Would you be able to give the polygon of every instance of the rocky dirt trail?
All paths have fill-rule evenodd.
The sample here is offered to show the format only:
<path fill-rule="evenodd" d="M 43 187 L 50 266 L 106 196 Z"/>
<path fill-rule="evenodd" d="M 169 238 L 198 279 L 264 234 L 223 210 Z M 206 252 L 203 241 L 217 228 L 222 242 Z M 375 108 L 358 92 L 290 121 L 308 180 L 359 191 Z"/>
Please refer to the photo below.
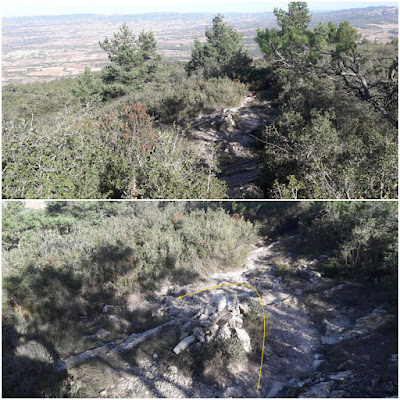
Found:
<path fill-rule="evenodd" d="M 207 167 L 214 169 L 217 161 L 220 170 L 219 177 L 227 182 L 228 188 L 228 194 L 230 198 L 265 198 L 264 194 L 260 186 L 261 170 L 262 164 L 260 151 L 256 149 L 259 144 L 257 137 L 262 131 L 277 115 L 277 110 L 273 109 L 269 101 L 264 99 L 265 93 L 251 95 L 244 98 L 238 107 L 228 109 L 224 107 L 220 112 L 200 117 L 194 122 L 190 134 L 195 144 L 197 151 L 202 155 L 204 163 Z"/>
<path fill-rule="evenodd" d="M 317 268 L 323 257 L 292 267 L 290 280 L 278 271 L 274 257 L 281 257 L 289 265 L 292 261 L 289 253 L 283 251 L 285 240 L 268 243 L 262 240 L 255 245 L 242 268 L 212 274 L 199 283 L 183 286 L 164 286 L 152 296 L 140 300 L 134 296 L 127 299 L 127 307 L 153 306 L 157 317 L 164 317 L 168 322 L 143 333 L 131 335 L 121 343 L 109 343 L 91 351 L 98 351 L 104 362 L 109 363 L 117 374 L 111 385 L 104 384 L 99 397 L 210 397 L 373 397 L 382 392 L 389 395 L 397 391 L 396 377 L 392 376 L 384 382 L 379 380 L 375 374 L 375 362 L 390 365 L 392 373 L 397 370 L 397 354 L 389 354 L 381 349 L 374 348 L 378 355 L 371 361 L 363 354 L 345 354 L 345 361 L 326 367 L 333 360 L 328 360 L 330 350 L 337 353 L 340 343 L 353 339 L 358 343 L 363 340 L 375 342 L 374 332 L 395 318 L 382 307 L 372 310 L 365 306 L 359 310 L 337 302 L 341 297 L 346 298 L 346 286 L 322 277 Z M 251 288 L 239 285 L 226 286 L 179 298 L 183 295 L 209 287 L 233 282 L 251 285 L 260 293 L 269 322 L 269 327 L 266 339 L 264 360 L 260 388 L 256 393 L 259 370 L 260 355 L 253 354 L 250 361 L 244 360 L 229 366 L 228 372 L 220 373 L 212 368 L 209 372 L 213 379 L 208 381 L 196 375 L 181 373 L 184 365 L 180 364 L 172 350 L 179 341 L 179 328 L 209 303 L 212 295 L 236 296 L 241 303 L 259 303 L 259 298 Z M 130 358 L 123 356 L 123 350 L 136 347 L 141 350 L 132 363 Z M 155 334 L 159 335 L 157 340 L 165 342 L 161 353 L 159 343 L 150 341 Z M 59 366 L 66 365 L 74 367 L 72 358 L 60 362 Z M 369 384 L 369 389 L 364 396 L 359 395 L 366 390 Z M 317 310 L 315 302 L 324 311 Z M 190 345 L 201 347 L 199 342 Z M 172 341 L 167 337 L 172 334 Z"/>

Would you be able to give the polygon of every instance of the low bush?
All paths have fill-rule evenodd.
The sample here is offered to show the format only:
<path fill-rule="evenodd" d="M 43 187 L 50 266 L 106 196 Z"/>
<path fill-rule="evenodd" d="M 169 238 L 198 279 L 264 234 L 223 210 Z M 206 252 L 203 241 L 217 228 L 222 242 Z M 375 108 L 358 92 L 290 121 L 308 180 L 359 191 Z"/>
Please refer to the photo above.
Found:
<path fill-rule="evenodd" d="M 397 197 L 397 130 L 364 102 L 349 95 L 341 85 L 332 83 L 328 79 L 315 76 L 303 79 L 294 74 L 280 71 L 275 73 L 275 83 L 279 94 L 274 104 L 283 111 L 264 132 L 263 140 L 266 144 L 264 151 L 265 174 L 264 181 L 267 197 L 291 199 L 304 198 L 334 198 L 338 199 L 375 198 L 388 199 Z"/>
<path fill-rule="evenodd" d="M 164 63 L 163 67 L 158 76 L 139 90 L 133 91 L 127 95 L 103 105 L 106 112 L 111 112 L 125 103 L 134 102 L 138 102 L 144 105 L 150 114 L 158 121 L 162 123 L 170 123 L 177 122 L 182 123 L 186 122 L 202 113 L 210 113 L 225 107 L 233 107 L 239 105 L 240 101 L 248 92 L 247 86 L 242 82 L 225 77 L 205 79 L 200 73 L 196 73 L 189 77 L 187 77 L 183 64 L 175 63 Z"/>
<path fill-rule="evenodd" d="M 177 128 L 175 122 L 185 125 L 200 114 L 213 112 L 223 107 L 237 106 L 247 91 L 246 84 L 224 77 L 205 79 L 199 72 L 188 77 L 183 63 L 164 62 L 151 80 L 139 88 L 127 90 L 125 94 L 102 103 L 93 93 L 97 76 L 88 70 L 78 78 L 31 85 L 8 85 L 3 92 L 3 142 L 2 146 L 3 198 L 25 198 L 226 198 L 226 184 L 217 179 L 214 172 L 205 169 L 201 160 L 185 136 L 185 131 Z M 22 101 L 33 106 L 20 106 Z M 84 91 L 77 94 L 77 86 Z M 48 98 L 54 100 L 54 104 L 49 104 Z M 78 96 L 80 100 L 74 102 L 74 96 Z M 81 85 L 83 80 L 90 86 Z"/>
<path fill-rule="evenodd" d="M 76 103 L 72 90 L 74 88 L 76 80 L 71 78 L 55 79 L 50 82 L 38 82 L 27 84 L 13 84 L 5 85 L 2 90 L 2 104 L 3 118 L 8 121 L 18 118 L 22 118 L 28 121 L 36 119 L 37 117 L 46 115 L 48 119 L 67 107 L 70 108 Z"/>

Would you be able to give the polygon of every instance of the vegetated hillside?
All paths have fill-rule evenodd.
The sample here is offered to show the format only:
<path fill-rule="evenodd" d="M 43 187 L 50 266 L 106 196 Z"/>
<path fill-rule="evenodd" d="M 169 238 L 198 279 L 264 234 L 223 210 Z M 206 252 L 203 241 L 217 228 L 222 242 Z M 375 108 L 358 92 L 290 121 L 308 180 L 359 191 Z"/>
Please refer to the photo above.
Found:
<path fill-rule="evenodd" d="M 246 47 L 241 33 L 218 15 L 213 18 L 211 27 L 205 29 L 206 41 L 194 40 L 190 62 L 172 62 L 165 60 L 159 52 L 154 33 L 143 31 L 136 37 L 127 24 L 99 43 L 109 60 L 109 65 L 97 73 L 88 69 L 75 79 L 62 79 L 46 83 L 4 86 L 3 94 L 3 197 L 8 198 L 203 198 L 397 198 L 398 77 L 397 40 L 384 44 L 363 40 L 348 22 L 320 24 L 310 29 L 311 16 L 305 3 L 289 3 L 289 11 L 275 10 L 279 28 L 258 29 L 255 41 L 265 59 L 253 59 Z"/>
<path fill-rule="evenodd" d="M 24 210 L 23 203 L 7 202 L 3 205 L 3 396 L 8 397 L 194 397 L 392 397 L 397 391 L 397 204 L 393 202 L 179 202 L 73 202 L 49 201 L 45 210 Z M 172 349 L 188 335 L 206 305 L 210 313 L 219 318 L 218 330 L 236 321 L 229 338 L 208 340 L 214 325 L 202 325 L 202 334 L 185 350 L 177 354 Z M 232 282 L 252 285 L 260 294 L 267 317 L 264 365 L 258 394 L 256 390 L 263 338 L 263 315 L 258 296 L 248 286 L 228 286 L 190 295 L 200 289 Z M 213 308 L 211 296 L 217 293 L 228 297 L 228 303 L 237 298 L 242 313 L 233 318 L 222 305 L 219 316 Z M 243 349 L 243 330 L 247 333 L 251 348 Z"/>
<path fill-rule="evenodd" d="M 98 46 L 99 38 L 104 35 L 110 35 L 117 30 L 122 23 L 127 23 L 137 36 L 143 30 L 154 30 L 160 53 L 170 60 L 189 60 L 193 41 L 196 38 L 204 40 L 204 30 L 210 23 L 214 15 L 210 13 L 150 13 L 148 14 L 120 15 L 98 15 L 94 14 L 3 18 L 3 78 L 3 83 L 25 83 L 76 75 L 83 72 L 86 65 L 96 72 L 107 65 L 107 59 Z M 357 9 L 330 11 L 313 11 L 311 24 L 313 28 L 319 23 L 333 21 L 336 25 L 347 20 L 361 32 L 362 36 L 372 41 L 388 42 L 398 37 L 398 7 L 367 7 Z M 253 56 L 261 56 L 260 50 L 254 42 L 257 28 L 277 26 L 273 12 L 255 13 L 232 13 L 226 12 L 225 17 L 227 22 L 243 33 L 245 46 Z"/>

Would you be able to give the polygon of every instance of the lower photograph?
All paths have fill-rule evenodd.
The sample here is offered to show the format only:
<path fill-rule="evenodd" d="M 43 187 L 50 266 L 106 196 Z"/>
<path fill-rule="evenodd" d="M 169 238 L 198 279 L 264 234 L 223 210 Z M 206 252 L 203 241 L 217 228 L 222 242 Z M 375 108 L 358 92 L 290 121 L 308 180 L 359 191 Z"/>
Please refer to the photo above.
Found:
<path fill-rule="evenodd" d="M 53 201 L 2 201 L 2 397 L 163 398 L 241 398 L 337 398 L 398 397 L 398 203 L 394 201 Z"/>

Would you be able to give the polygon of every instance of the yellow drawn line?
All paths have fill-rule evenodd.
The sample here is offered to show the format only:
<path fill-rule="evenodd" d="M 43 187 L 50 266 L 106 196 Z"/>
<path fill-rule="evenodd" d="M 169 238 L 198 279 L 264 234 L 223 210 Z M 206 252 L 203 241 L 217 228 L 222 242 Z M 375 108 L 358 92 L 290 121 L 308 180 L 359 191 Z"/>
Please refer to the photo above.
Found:
<path fill-rule="evenodd" d="M 195 294 L 212 289 L 224 286 L 233 285 L 241 285 L 249 287 L 254 290 L 257 294 L 260 300 L 262 308 L 263 314 L 264 329 L 263 334 L 263 342 L 262 347 L 261 362 L 259 376 L 257 387 L 257 392 L 259 391 L 262 369 L 264 353 L 265 338 L 266 330 L 266 320 L 264 308 L 261 296 L 260 295 L 256 289 L 250 285 L 242 283 L 225 283 L 227 284 L 223 284 L 207 288 L 200 290 L 181 296 L 179 296 L 179 299 L 182 299 L 184 297 Z"/>

